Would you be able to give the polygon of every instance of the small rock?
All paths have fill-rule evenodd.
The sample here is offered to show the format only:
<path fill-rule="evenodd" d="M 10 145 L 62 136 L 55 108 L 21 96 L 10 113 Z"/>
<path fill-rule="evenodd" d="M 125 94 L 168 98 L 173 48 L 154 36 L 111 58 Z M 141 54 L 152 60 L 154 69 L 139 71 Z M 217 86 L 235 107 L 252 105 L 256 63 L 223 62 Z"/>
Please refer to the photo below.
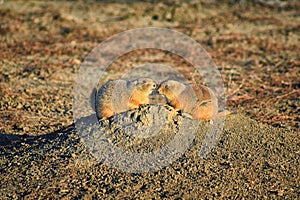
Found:
<path fill-rule="evenodd" d="M 24 106 L 20 103 L 19 102 L 16 108 L 18 109 L 22 109 L 23 107 Z"/>
<path fill-rule="evenodd" d="M 77 65 L 81 64 L 81 61 L 78 59 L 73 59 L 72 63 L 73 61 L 73 64 L 77 64 Z"/>

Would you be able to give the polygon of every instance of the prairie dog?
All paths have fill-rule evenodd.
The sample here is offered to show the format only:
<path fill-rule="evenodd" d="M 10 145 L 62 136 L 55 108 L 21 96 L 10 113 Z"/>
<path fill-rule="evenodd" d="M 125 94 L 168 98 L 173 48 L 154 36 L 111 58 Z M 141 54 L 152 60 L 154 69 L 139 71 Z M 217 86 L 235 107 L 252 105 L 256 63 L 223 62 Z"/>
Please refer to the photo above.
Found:
<path fill-rule="evenodd" d="M 166 97 L 168 104 L 176 109 L 189 114 L 195 119 L 200 120 L 210 119 L 218 114 L 218 102 L 216 97 L 212 91 L 207 86 L 193 84 L 191 85 L 184 84 L 180 82 L 172 80 L 168 80 L 161 83 L 158 89 L 158 92 Z"/>
<path fill-rule="evenodd" d="M 156 83 L 152 79 L 148 78 L 140 78 L 132 81 L 120 80 L 115 80 L 109 81 L 105 84 L 98 90 L 96 92 L 95 105 L 95 109 L 98 120 L 104 118 L 106 119 L 111 117 L 115 114 L 123 112 L 140 106 L 145 104 L 149 104 L 149 95 L 156 87 Z"/>

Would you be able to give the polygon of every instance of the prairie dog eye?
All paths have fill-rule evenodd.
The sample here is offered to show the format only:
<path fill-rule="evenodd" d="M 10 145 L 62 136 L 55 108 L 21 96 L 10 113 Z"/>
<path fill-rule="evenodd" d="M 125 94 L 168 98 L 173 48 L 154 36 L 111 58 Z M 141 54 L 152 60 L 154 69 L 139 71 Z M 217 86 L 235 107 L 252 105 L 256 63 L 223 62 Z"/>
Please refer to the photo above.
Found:
<path fill-rule="evenodd" d="M 168 89 L 169 89 L 169 85 L 165 85 L 165 88 Z"/>

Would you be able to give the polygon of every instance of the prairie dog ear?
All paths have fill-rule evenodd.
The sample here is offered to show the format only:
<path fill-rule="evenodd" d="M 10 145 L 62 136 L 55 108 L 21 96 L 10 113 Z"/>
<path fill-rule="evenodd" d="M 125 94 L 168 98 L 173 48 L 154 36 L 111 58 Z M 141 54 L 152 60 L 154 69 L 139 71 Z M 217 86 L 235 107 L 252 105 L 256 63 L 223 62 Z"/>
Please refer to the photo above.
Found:
<path fill-rule="evenodd" d="M 129 82 L 129 84 L 133 85 L 137 85 L 138 84 L 138 80 L 134 80 L 134 81 Z"/>
<path fill-rule="evenodd" d="M 143 84 L 152 83 L 153 82 L 154 84 L 154 82 L 151 78 L 145 77 L 141 77 L 143 78 L 138 78 L 137 81 L 139 84 Z"/>

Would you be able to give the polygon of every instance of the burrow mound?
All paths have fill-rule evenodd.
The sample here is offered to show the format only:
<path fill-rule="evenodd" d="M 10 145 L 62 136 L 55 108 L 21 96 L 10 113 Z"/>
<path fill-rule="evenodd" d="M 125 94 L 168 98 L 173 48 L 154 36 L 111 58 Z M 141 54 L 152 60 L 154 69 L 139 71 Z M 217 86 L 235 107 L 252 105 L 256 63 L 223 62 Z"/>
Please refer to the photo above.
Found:
<path fill-rule="evenodd" d="M 107 120 L 93 121 L 86 119 L 76 123 L 78 134 L 84 143 L 88 151 L 95 157 L 101 161 L 111 163 L 119 168 L 125 168 L 130 171 L 130 168 L 138 169 L 144 171 L 169 164 L 184 154 L 184 153 L 192 144 L 198 131 L 199 124 L 206 125 L 208 121 L 200 122 L 182 114 L 167 106 L 159 105 L 146 105 L 118 114 Z M 145 166 L 145 163 L 152 163 L 153 167 Z M 205 131 L 201 131 L 203 134 Z"/>

